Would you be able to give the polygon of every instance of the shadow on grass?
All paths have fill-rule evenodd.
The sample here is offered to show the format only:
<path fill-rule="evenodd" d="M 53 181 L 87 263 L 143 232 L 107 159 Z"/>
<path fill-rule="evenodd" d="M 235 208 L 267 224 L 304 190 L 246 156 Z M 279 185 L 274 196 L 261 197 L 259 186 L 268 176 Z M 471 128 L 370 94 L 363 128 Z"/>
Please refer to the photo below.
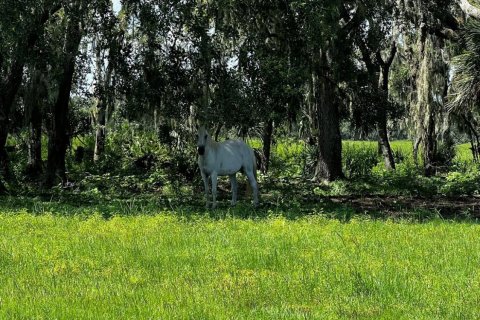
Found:
<path fill-rule="evenodd" d="M 311 216 L 319 216 L 344 222 L 348 222 L 353 218 L 387 220 L 406 220 L 414 222 L 425 222 L 441 219 L 475 223 L 479 223 L 480 213 L 480 202 L 475 198 L 468 202 L 465 198 L 459 199 L 410 197 L 400 196 L 365 195 L 331 196 L 315 195 L 314 193 L 304 194 L 289 187 L 282 190 L 277 188 L 272 192 L 266 192 L 262 198 L 261 205 L 257 208 L 253 207 L 249 198 L 243 197 L 235 207 L 231 207 L 229 199 L 230 193 L 220 191 L 218 209 L 205 209 L 203 197 L 198 196 L 168 197 L 152 194 L 148 194 L 129 198 L 113 198 L 108 196 L 98 195 L 94 196 L 64 192 L 60 194 L 44 194 L 36 197 L 24 196 L 0 196 L 0 212 L 4 214 L 17 214 L 22 212 L 36 215 L 51 214 L 65 216 L 78 216 L 86 218 L 93 215 L 100 215 L 106 219 L 116 216 L 128 216 L 166 214 L 173 215 L 181 219 L 194 220 L 200 217 L 206 217 L 216 220 L 231 218 L 244 219 L 263 219 L 280 216 L 290 220 L 298 219 Z"/>

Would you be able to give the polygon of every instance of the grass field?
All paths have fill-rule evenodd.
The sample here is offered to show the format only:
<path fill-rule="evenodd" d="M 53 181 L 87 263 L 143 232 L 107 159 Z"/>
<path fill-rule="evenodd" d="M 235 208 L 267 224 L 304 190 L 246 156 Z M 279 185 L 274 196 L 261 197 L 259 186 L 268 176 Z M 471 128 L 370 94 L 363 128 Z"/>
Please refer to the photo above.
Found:
<path fill-rule="evenodd" d="M 5 319 L 376 319 L 473 319 L 480 317 L 480 226 L 472 223 L 458 223 L 436 220 L 421 224 L 404 220 L 396 221 L 353 219 L 346 223 L 320 217 L 308 217 L 292 220 L 279 217 L 240 219 L 227 217 L 218 219 L 197 215 L 182 216 L 180 212 L 159 212 L 154 215 L 116 216 L 104 220 L 99 214 L 72 216 L 45 213 L 37 216 L 19 210 L 0 213 L 0 318 Z"/>

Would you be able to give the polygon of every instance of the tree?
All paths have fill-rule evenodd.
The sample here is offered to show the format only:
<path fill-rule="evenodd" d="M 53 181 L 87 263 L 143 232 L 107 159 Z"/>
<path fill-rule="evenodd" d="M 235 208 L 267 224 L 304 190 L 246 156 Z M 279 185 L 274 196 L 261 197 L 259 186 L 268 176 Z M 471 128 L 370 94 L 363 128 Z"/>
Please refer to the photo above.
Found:
<path fill-rule="evenodd" d="M 75 69 L 76 58 L 79 51 L 79 47 L 83 32 L 85 14 L 87 11 L 86 4 L 82 1 L 78 1 L 64 7 L 65 36 L 62 45 L 65 49 L 62 55 L 63 61 L 61 65 L 61 72 L 58 78 L 58 94 L 52 108 L 52 118 L 49 131 L 47 167 L 45 184 L 52 187 L 59 179 L 63 183 L 67 182 L 65 162 L 66 151 L 69 144 L 68 125 L 68 117 L 70 97 Z"/>
<path fill-rule="evenodd" d="M 452 88 L 448 104 L 449 111 L 459 115 L 461 120 L 465 125 L 470 138 L 472 152 L 474 159 L 478 160 L 480 149 L 480 136 L 478 132 L 479 129 L 477 125 L 478 121 L 475 116 L 480 111 L 479 107 L 480 103 L 480 31 L 480 20 L 472 19 L 466 23 L 464 31 L 462 33 L 461 41 L 464 45 L 465 49 L 462 53 L 456 56 L 452 60 L 453 69 Z"/>
<path fill-rule="evenodd" d="M 395 169 L 395 164 L 388 136 L 387 127 L 387 113 L 390 104 L 389 97 L 389 79 L 390 69 L 397 52 L 397 47 L 396 43 L 397 31 L 395 28 L 394 4 L 390 1 L 374 1 L 370 3 L 358 3 L 357 7 L 358 15 L 358 26 L 355 32 L 355 42 L 358 47 L 361 54 L 361 58 L 366 67 L 367 77 L 369 80 L 368 87 L 373 89 L 377 98 L 374 110 L 369 110 L 365 112 L 373 111 L 375 115 L 374 119 L 379 145 L 379 150 L 383 156 L 386 169 L 389 170 Z M 384 59 L 383 51 L 387 51 L 387 55 Z M 343 14 L 348 17 L 348 11 Z"/>
<path fill-rule="evenodd" d="M 95 135 L 94 162 L 98 162 L 101 158 L 105 150 L 106 132 L 106 125 L 108 114 L 112 112 L 114 101 L 115 88 L 114 84 L 115 70 L 122 60 L 122 44 L 125 34 L 125 30 L 121 27 L 119 19 L 114 14 L 111 1 L 99 1 L 94 10 L 90 32 L 93 36 L 92 43 L 92 48 L 95 55 L 95 91 L 94 93 L 96 100 L 93 119 L 95 124 Z"/>
<path fill-rule="evenodd" d="M 22 80 L 25 63 L 31 55 L 39 38 L 43 32 L 45 24 L 55 12 L 60 9 L 60 4 L 54 1 L 36 2 L 38 1 L 29 1 L 26 3 L 18 3 L 2 2 L 0 9 L 3 13 L 0 22 L 2 32 L 0 53 L 0 69 L 1 73 L 0 82 L 0 174 L 8 175 L 8 156 L 5 147 L 8 134 L 11 109 Z"/>
<path fill-rule="evenodd" d="M 45 68 L 45 64 L 40 61 L 38 64 L 34 65 L 30 72 L 29 76 L 30 78 L 26 86 L 23 100 L 25 108 L 25 117 L 28 128 L 29 139 L 28 144 L 28 153 L 27 174 L 31 177 L 36 178 L 43 172 L 42 153 L 42 132 L 43 116 L 47 105 L 49 85 L 45 76 L 46 72 Z"/>
<path fill-rule="evenodd" d="M 418 150 L 422 150 L 424 171 L 427 176 L 434 174 L 437 163 L 437 149 L 439 136 L 449 131 L 443 126 L 444 112 L 444 101 L 447 93 L 449 68 L 444 59 L 445 49 L 449 40 L 455 37 L 455 32 L 458 27 L 458 22 L 453 16 L 451 10 L 453 2 L 448 0 L 438 1 L 417 1 L 410 2 L 398 0 L 397 5 L 399 12 L 400 31 L 404 40 L 402 54 L 414 67 L 410 69 L 410 75 L 409 84 L 413 93 L 408 98 L 411 126 L 414 137 L 414 156 L 417 160 Z"/>
<path fill-rule="evenodd" d="M 305 38 L 305 52 L 307 56 L 309 75 L 308 79 L 307 106 L 311 132 L 316 146 L 316 161 L 314 179 L 331 181 L 343 177 L 341 155 L 342 148 L 340 130 L 340 108 L 344 102 L 342 91 L 339 86 L 348 80 L 353 70 L 352 55 L 352 36 L 351 32 L 356 22 L 356 16 L 345 18 L 342 14 L 345 8 L 351 6 L 350 2 L 333 1 L 321 2 L 296 2 L 298 22 Z"/>
<path fill-rule="evenodd" d="M 238 1 L 235 8 L 229 7 L 228 16 L 235 21 L 235 26 L 242 43 L 238 48 L 239 56 L 238 72 L 244 79 L 244 85 L 246 93 L 245 99 L 251 102 L 245 105 L 248 114 L 246 118 L 255 119 L 262 127 L 263 156 L 262 171 L 267 172 L 269 168 L 271 148 L 275 126 L 280 126 L 288 122 L 294 122 L 300 109 L 302 98 L 302 87 L 306 70 L 306 66 L 303 62 L 302 40 L 299 35 L 299 30 L 295 18 L 295 11 L 288 2 L 276 2 L 259 5 L 251 1 Z M 227 33 L 228 29 L 223 31 Z"/>

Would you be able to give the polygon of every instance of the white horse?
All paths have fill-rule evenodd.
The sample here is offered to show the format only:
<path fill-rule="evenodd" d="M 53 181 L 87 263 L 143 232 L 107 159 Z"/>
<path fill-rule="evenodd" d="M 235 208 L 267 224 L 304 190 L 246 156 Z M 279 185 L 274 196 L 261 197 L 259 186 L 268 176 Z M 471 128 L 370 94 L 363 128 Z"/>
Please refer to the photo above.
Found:
<path fill-rule="evenodd" d="M 208 179 L 210 176 L 212 183 L 212 208 L 216 208 L 217 184 L 217 177 L 229 175 L 232 191 L 232 198 L 231 203 L 233 207 L 237 203 L 237 186 L 236 173 L 242 171 L 247 176 L 253 192 L 254 201 L 254 205 L 258 206 L 258 185 L 256 179 L 256 159 L 253 150 L 245 142 L 238 140 L 228 140 L 220 143 L 213 141 L 204 127 L 200 127 L 197 136 L 198 163 L 204 184 L 207 209 L 209 205 L 209 183 Z"/>

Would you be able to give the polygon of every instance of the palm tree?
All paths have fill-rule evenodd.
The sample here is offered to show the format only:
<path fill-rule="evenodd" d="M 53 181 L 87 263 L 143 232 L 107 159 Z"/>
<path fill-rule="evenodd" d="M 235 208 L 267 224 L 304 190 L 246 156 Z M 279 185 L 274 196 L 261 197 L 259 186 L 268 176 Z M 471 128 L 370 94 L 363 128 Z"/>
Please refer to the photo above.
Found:
<path fill-rule="evenodd" d="M 480 105 L 480 20 L 474 19 L 470 19 L 466 24 L 462 37 L 465 47 L 464 52 L 453 58 L 452 65 L 454 71 L 452 81 L 452 92 L 449 97 L 448 107 L 449 111 L 460 115 L 464 122 L 471 139 L 472 152 L 475 160 L 477 159 L 480 151 L 480 139 L 477 126 L 478 120 L 474 120 L 474 114 L 478 114 Z"/>
<path fill-rule="evenodd" d="M 454 72 L 452 80 L 452 87 L 454 91 L 450 96 L 449 109 L 453 111 L 459 111 L 466 108 L 474 108 L 480 101 L 480 21 L 475 19 L 470 19 L 466 25 L 462 37 L 465 44 L 465 51 L 461 54 L 453 58 L 452 63 Z"/>

